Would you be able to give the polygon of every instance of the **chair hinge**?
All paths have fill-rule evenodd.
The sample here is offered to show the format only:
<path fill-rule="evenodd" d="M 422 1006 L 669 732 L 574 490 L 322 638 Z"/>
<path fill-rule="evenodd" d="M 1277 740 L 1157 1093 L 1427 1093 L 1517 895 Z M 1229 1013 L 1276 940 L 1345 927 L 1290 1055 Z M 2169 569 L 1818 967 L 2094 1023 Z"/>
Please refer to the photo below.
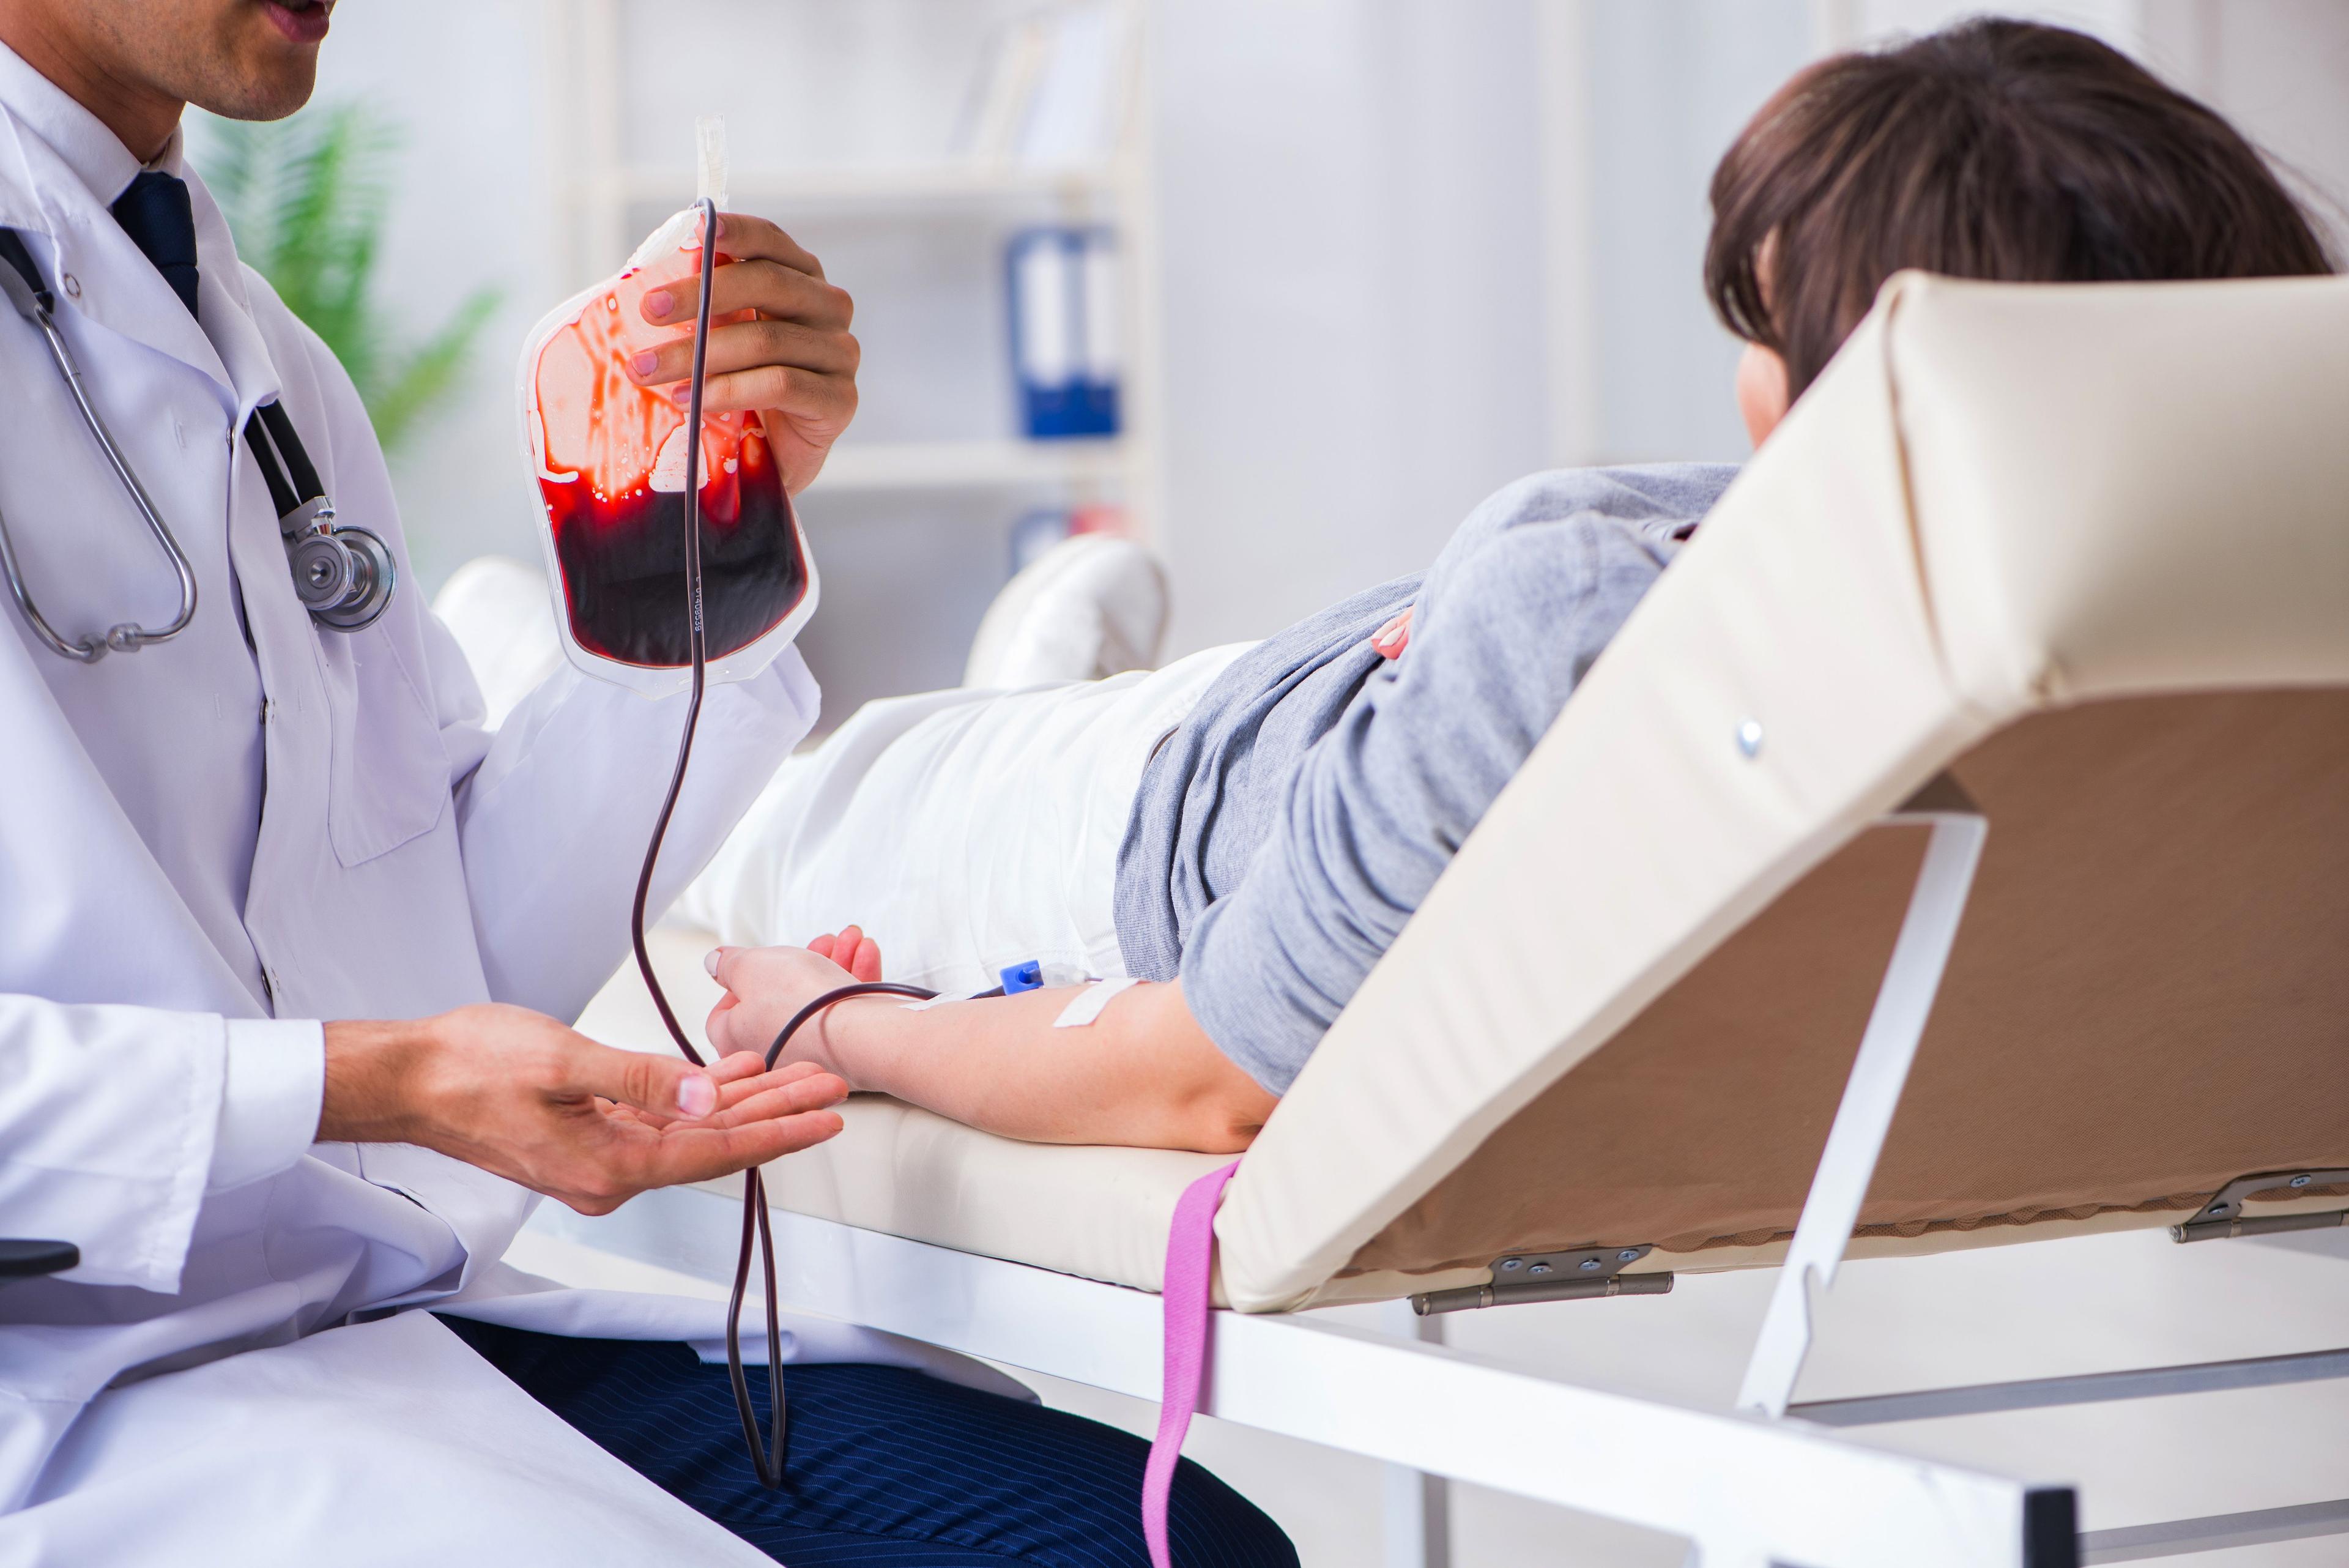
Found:
<path fill-rule="evenodd" d="M 2261 1234 L 2333 1228 L 2349 1225 L 2349 1209 L 2244 1217 L 2244 1201 L 2252 1195 L 2272 1190 L 2293 1191 L 2349 1183 L 2349 1169 L 2304 1169 L 2247 1175 L 2229 1182 L 2190 1220 L 2169 1228 L 2173 1240 L 2179 1243 Z"/>
<path fill-rule="evenodd" d="M 1505 1254 L 1493 1262 L 1491 1283 L 1415 1294 L 1411 1299 L 1414 1311 L 1422 1315 L 1515 1303 L 1669 1293 L 1675 1277 L 1669 1272 L 1626 1275 L 1621 1270 L 1652 1251 L 1651 1244 L 1627 1247 L 1584 1248 L 1555 1252 Z"/>

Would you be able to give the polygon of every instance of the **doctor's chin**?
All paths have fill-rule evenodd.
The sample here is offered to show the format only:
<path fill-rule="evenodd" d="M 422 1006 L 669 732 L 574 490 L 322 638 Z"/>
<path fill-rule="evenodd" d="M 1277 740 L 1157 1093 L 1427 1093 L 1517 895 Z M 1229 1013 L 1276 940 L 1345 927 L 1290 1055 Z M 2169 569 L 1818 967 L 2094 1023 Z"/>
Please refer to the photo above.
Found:
<path fill-rule="evenodd" d="M 2349 8 L 2309 0 L 0 0 L 0 1563 L 9 1568 L 2064 1568 L 2184 1557 L 2230 1568 L 2339 1562 L 2349 1532 Z"/>

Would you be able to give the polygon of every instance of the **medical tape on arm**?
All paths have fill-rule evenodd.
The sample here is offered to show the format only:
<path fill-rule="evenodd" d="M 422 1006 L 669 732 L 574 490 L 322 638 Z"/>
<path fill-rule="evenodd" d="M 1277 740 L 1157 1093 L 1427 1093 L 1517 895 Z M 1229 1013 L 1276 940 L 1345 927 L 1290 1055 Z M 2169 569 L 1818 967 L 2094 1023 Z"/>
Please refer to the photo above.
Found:
<path fill-rule="evenodd" d="M 920 1012 L 952 1002 L 971 1000 L 968 995 L 940 994 L 936 996 L 902 1004 L 903 1010 Z"/>
<path fill-rule="evenodd" d="M 1084 1027 L 1095 1023 L 1115 995 L 1142 982 L 1131 977 L 1094 981 L 1073 997 L 1055 1020 L 1054 1028 Z M 972 1000 L 970 996 L 942 994 L 938 996 L 901 1004 L 905 1011 L 919 1012 L 953 1002 Z"/>
<path fill-rule="evenodd" d="M 1055 1020 L 1054 1028 L 1072 1028 L 1088 1026 L 1095 1023 L 1110 1002 L 1122 992 L 1141 982 L 1130 977 L 1098 981 L 1073 997 Z"/>

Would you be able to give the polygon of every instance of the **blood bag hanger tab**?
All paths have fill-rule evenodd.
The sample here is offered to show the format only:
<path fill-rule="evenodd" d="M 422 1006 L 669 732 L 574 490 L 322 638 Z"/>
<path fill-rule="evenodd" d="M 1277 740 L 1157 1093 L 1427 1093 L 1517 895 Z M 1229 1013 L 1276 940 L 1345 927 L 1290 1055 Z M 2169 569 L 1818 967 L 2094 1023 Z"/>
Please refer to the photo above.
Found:
<path fill-rule="evenodd" d="M 696 119 L 697 167 L 696 202 L 709 202 L 722 210 L 727 203 L 729 170 L 726 136 L 722 116 L 702 116 Z"/>

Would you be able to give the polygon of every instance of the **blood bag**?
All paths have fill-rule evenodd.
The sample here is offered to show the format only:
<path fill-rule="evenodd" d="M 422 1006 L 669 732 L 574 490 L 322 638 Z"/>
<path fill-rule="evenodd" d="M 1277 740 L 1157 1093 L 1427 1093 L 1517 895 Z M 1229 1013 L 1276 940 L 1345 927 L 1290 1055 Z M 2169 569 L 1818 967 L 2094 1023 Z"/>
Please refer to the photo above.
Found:
<path fill-rule="evenodd" d="M 638 351 L 691 335 L 692 327 L 654 327 L 640 313 L 646 293 L 682 280 L 688 294 L 700 268 L 701 213 L 690 207 L 666 222 L 635 251 L 619 275 L 583 292 L 546 317 L 527 338 L 519 370 L 522 418 L 540 503 L 542 540 L 565 653 L 585 671 L 654 696 L 688 686 L 691 613 L 687 585 L 684 489 L 688 440 L 684 381 L 647 388 L 630 378 L 627 362 Z M 709 679 L 739 681 L 763 670 L 814 611 L 818 594 L 813 563 L 760 415 L 735 411 L 705 416 L 700 431 L 698 523 Z M 747 311 L 713 318 L 712 327 L 753 317 Z"/>

